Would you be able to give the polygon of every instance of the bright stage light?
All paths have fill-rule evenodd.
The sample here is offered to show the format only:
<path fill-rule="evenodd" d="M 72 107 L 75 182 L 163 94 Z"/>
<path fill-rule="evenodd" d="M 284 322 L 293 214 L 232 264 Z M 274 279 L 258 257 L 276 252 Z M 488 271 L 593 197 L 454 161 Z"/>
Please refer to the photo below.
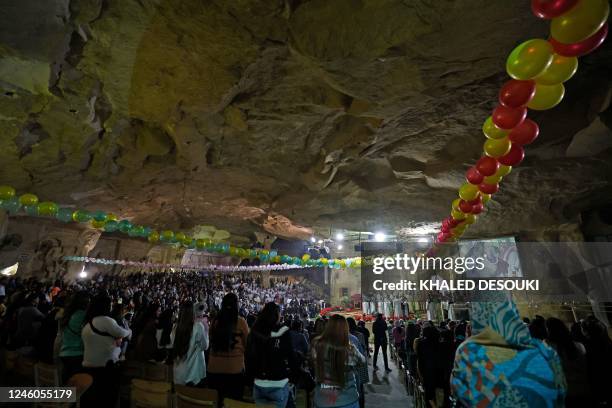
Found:
<path fill-rule="evenodd" d="M 322 238 L 321 240 L 320 238 L 318 241 L 318 244 L 322 244 L 323 242 Z"/>
<path fill-rule="evenodd" d="M 342 246 L 341 244 L 337 246 L 338 251 L 339 250 L 342 250 L 343 248 L 343 244 Z"/>
<path fill-rule="evenodd" d="M 345 240 L 344 239 L 344 235 L 341 233 L 337 233 L 336 236 L 336 240 L 341 241 Z"/>
<path fill-rule="evenodd" d="M 377 242 L 384 242 L 386 238 L 386 235 L 382 232 L 378 232 L 374 234 L 374 240 Z"/>
<path fill-rule="evenodd" d="M 311 237 L 310 240 L 313 244 L 314 243 L 316 242 L 316 238 L 315 237 Z"/>
<path fill-rule="evenodd" d="M 79 274 L 79 277 L 84 279 L 85 278 L 88 276 L 87 272 L 83 270 L 83 272 L 82 270 Z"/>

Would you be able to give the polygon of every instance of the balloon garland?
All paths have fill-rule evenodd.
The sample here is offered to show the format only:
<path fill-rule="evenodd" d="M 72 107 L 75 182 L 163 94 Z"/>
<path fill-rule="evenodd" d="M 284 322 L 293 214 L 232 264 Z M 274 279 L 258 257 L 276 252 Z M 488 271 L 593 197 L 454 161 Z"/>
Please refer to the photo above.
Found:
<path fill-rule="evenodd" d="M 465 174 L 466 182 L 459 189 L 459 198 L 452 202 L 450 216 L 444 219 L 436 239 L 437 243 L 453 242 L 459 239 L 483 211 L 485 205 L 499 189 L 499 185 L 505 176 L 525 158 L 525 147 L 538 138 L 539 130 L 538 124 L 526 117 L 529 109 L 539 111 L 551 109 L 560 103 L 565 93 L 564 83 L 576 73 L 578 66 L 578 58 L 592 52 L 602 44 L 608 33 L 609 4 L 607 0 L 532 0 L 531 7 L 534 15 L 539 18 L 551 20 L 549 40 L 533 39 L 523 42 L 512 51 L 506 61 L 506 70 L 511 79 L 502 86 L 498 98 L 498 105 L 484 122 L 482 130 L 486 138 L 483 147 L 484 154 Z"/>
<path fill-rule="evenodd" d="M 10 214 L 16 214 L 23 210 L 28 216 L 41 216 L 53 218 L 65 223 L 75 222 L 89 225 L 104 232 L 125 234 L 133 238 L 144 238 L 153 244 L 164 244 L 179 245 L 186 248 L 238 257 L 242 259 L 258 259 L 262 262 L 310 267 L 320 267 L 327 266 L 338 269 L 350 267 L 357 268 L 361 266 L 361 258 L 328 259 L 324 258 L 314 259 L 307 253 L 298 258 L 287 255 L 279 255 L 276 250 L 256 249 L 250 249 L 233 246 L 228 243 L 214 242 L 209 239 L 196 239 L 182 232 L 167 230 L 158 231 L 150 227 L 132 224 L 128 219 L 120 220 L 116 215 L 102 211 L 90 211 L 59 206 L 58 204 L 50 201 L 40 202 L 36 195 L 29 193 L 17 196 L 16 191 L 13 187 L 0 185 L 0 207 Z"/>
<path fill-rule="evenodd" d="M 239 271 L 272 271 L 298 269 L 308 268 L 302 265 L 282 264 L 259 265 L 243 266 L 211 265 L 202 266 L 194 265 L 171 264 L 155 263 L 124 260 L 99 258 L 76 256 L 65 256 L 61 259 L 70 262 L 85 263 L 107 265 L 135 266 L 145 268 L 169 268 L 185 270 L 203 270 L 224 272 Z"/>

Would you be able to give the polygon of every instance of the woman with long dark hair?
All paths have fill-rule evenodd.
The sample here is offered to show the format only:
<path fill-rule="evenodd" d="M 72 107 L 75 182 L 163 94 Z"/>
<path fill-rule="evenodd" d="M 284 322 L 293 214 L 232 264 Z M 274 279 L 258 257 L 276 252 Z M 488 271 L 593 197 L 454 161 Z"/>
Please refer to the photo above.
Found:
<path fill-rule="evenodd" d="M 235 399 L 242 399 L 244 384 L 244 373 L 245 367 L 244 356 L 247 338 L 249 331 L 248 326 L 244 318 L 240 317 L 238 311 L 238 297 L 233 293 L 228 293 L 223 298 L 220 310 L 210 326 L 210 341 L 211 349 L 209 353 L 208 378 L 209 386 L 219 392 L 219 402 L 221 403 L 224 397 Z"/>
<path fill-rule="evenodd" d="M 323 334 L 315 339 L 311 350 L 316 382 L 314 404 L 316 408 L 332 407 L 359 408 L 359 395 L 355 373 L 355 369 L 358 364 L 365 364 L 365 358 L 349 340 L 349 329 L 346 319 L 340 315 L 334 315 L 327 321 Z"/>
<path fill-rule="evenodd" d="M 288 326 L 280 324 L 280 309 L 274 302 L 268 302 L 259 314 L 248 337 L 246 359 L 246 368 L 249 378 L 254 378 L 253 397 L 257 404 L 267 404 L 274 405 L 278 408 L 284 408 L 289 405 L 293 407 L 293 400 L 289 386 L 289 378 L 292 372 L 296 372 L 298 368 L 297 358 L 293 348 Z"/>
<path fill-rule="evenodd" d="M 185 302 L 181 307 L 178 320 L 176 327 L 174 341 L 174 383 L 184 385 L 199 385 L 206 377 L 206 370 L 205 351 L 208 347 L 209 340 L 207 328 L 199 321 L 195 319 L 194 310 L 194 306 L 192 302 Z"/>
<path fill-rule="evenodd" d="M 173 332 L 174 322 L 174 310 L 171 308 L 167 308 L 160 314 L 156 328 L 156 339 L 158 351 L 156 358 L 157 361 L 161 361 L 166 360 L 169 356 L 169 350 L 173 349 L 174 336 Z"/>
<path fill-rule="evenodd" d="M 156 334 L 156 329 L 161 309 L 158 303 L 154 302 L 154 303 L 149 304 L 141 320 L 142 327 L 135 339 L 134 359 L 144 362 L 157 359 L 158 353 Z"/>
<path fill-rule="evenodd" d="M 83 344 L 81 332 L 85 322 L 86 311 L 89 305 L 89 293 L 82 291 L 73 294 L 64 310 L 63 315 L 60 321 L 61 341 L 59 356 L 62 363 L 62 377 L 64 384 L 73 375 L 82 369 L 83 355 Z"/>

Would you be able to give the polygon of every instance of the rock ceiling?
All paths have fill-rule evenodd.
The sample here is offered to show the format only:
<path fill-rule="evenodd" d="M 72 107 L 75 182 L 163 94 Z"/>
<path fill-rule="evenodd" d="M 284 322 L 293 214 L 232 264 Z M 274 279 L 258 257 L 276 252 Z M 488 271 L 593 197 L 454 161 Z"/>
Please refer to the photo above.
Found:
<path fill-rule="evenodd" d="M 0 181 L 58 202 L 114 211 L 139 223 L 174 228 L 214 225 L 240 237 L 260 230 L 286 237 L 301 237 L 330 229 L 406 231 L 431 225 L 446 215 L 467 167 L 478 158 L 484 138 L 478 129 L 495 104 L 497 90 L 505 80 L 504 65 L 508 52 L 523 39 L 546 36 L 547 24 L 532 17 L 528 1 L 450 0 L 49 0 L 3 0 L 0 8 Z M 610 106 L 612 54 L 609 40 L 596 54 L 582 59 L 578 74 L 568 83 L 566 100 L 554 110 L 532 116 L 541 126 L 541 136 L 527 151 L 527 159 L 506 180 L 486 213 L 470 232 L 474 235 L 497 235 L 576 222 L 579 211 L 612 201 L 611 177 L 612 113 Z"/>

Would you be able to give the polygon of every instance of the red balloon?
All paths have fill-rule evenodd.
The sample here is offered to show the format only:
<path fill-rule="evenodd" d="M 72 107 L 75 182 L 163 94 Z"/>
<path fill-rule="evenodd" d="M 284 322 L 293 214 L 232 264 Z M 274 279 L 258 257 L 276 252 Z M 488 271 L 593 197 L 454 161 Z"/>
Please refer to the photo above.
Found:
<path fill-rule="evenodd" d="M 495 184 L 481 183 L 479 186 L 479 190 L 484 193 L 489 194 L 493 194 L 497 192 L 499 188 L 499 186 L 496 182 Z"/>
<path fill-rule="evenodd" d="M 452 219 L 451 218 L 450 223 L 451 228 L 453 228 L 459 225 L 464 220 L 458 220 Z"/>
<path fill-rule="evenodd" d="M 451 230 L 450 226 L 446 225 L 447 226 L 443 225 L 441 227 L 441 232 L 450 232 Z"/>
<path fill-rule="evenodd" d="M 511 130 L 508 136 L 510 141 L 514 144 L 527 145 L 533 142 L 538 136 L 539 132 L 539 128 L 537 124 L 533 121 L 527 118 L 525 121 L 515 128 Z"/>
<path fill-rule="evenodd" d="M 480 184 L 483 181 L 484 177 L 475 167 L 472 167 L 467 170 L 466 175 L 466 180 L 470 183 L 476 185 Z"/>
<path fill-rule="evenodd" d="M 480 195 L 475 199 L 470 201 L 467 201 L 473 206 L 477 205 L 482 203 L 482 199 Z"/>
<path fill-rule="evenodd" d="M 527 115 L 527 108 L 523 107 L 513 108 L 500 105 L 492 112 L 492 120 L 495 125 L 501 129 L 507 130 L 512 129 L 517 126 L 524 121 Z"/>
<path fill-rule="evenodd" d="M 466 213 L 466 214 L 471 212 L 472 210 L 472 206 L 469 202 L 462 200 L 461 200 L 459 204 L 459 210 L 460 208 L 461 212 Z"/>
<path fill-rule="evenodd" d="M 485 176 L 489 176 L 493 175 L 497 171 L 499 167 L 499 162 L 494 158 L 485 156 L 478 160 L 475 166 L 477 170 L 481 175 Z"/>
<path fill-rule="evenodd" d="M 450 227 L 450 222 L 448 218 L 445 218 L 442 222 L 442 227 L 440 228 L 445 229 L 449 229 Z"/>
<path fill-rule="evenodd" d="M 514 108 L 518 108 L 527 105 L 535 95 L 536 90 L 535 81 L 531 80 L 514 80 L 514 79 L 505 83 L 501 89 L 499 95 L 499 103 L 505 107 Z"/>
<path fill-rule="evenodd" d="M 552 44 L 554 51 L 558 54 L 566 57 L 583 56 L 593 51 L 603 43 L 608 33 L 608 24 L 606 23 L 602 28 L 590 37 L 578 43 L 567 44 L 561 43 L 551 37 L 548 41 Z"/>
<path fill-rule="evenodd" d="M 531 5 L 532 11 L 535 16 L 544 19 L 551 19 L 559 16 L 563 14 L 577 4 L 578 0 L 532 0 Z"/>
<path fill-rule="evenodd" d="M 525 153 L 523 147 L 517 144 L 512 144 L 510 151 L 505 155 L 497 159 L 500 163 L 507 166 L 515 166 L 521 163 L 524 158 Z"/>
<path fill-rule="evenodd" d="M 472 210 L 472 214 L 476 214 L 475 215 L 479 214 L 484 210 L 484 206 L 482 202 L 479 203 L 474 205 L 473 204 Z"/>

